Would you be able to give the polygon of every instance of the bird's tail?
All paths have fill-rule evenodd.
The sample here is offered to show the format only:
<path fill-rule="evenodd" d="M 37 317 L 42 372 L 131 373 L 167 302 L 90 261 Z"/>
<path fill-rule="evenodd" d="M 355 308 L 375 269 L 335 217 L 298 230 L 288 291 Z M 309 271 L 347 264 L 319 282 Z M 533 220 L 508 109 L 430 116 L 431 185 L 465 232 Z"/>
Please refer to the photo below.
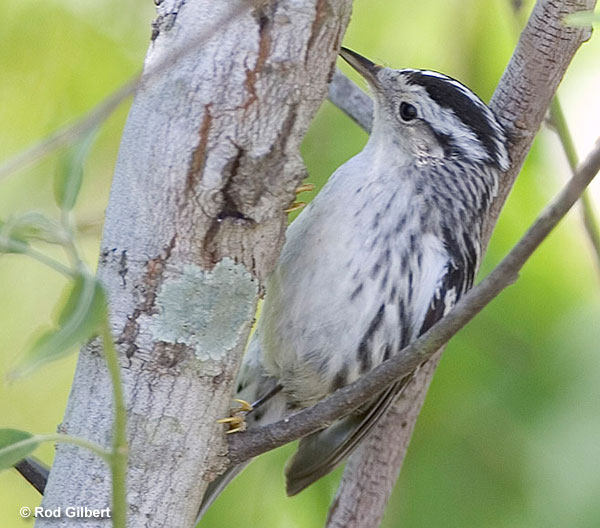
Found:
<path fill-rule="evenodd" d="M 209 484 L 202 501 L 196 520 L 196 525 L 218 496 L 231 481 L 248 465 L 250 461 L 248 461 L 232 467 L 228 469 L 221 475 Z"/>
<path fill-rule="evenodd" d="M 277 421 L 289 413 L 286 406 L 286 398 L 278 384 L 278 380 L 267 375 L 260 361 L 260 346 L 255 334 L 250 343 L 239 374 L 237 383 L 239 387 L 234 397 L 253 403 L 257 407 L 246 415 L 246 423 L 248 428 L 258 427 Z M 221 475 L 209 484 L 200 507 L 196 521 L 196 525 L 206 511 L 225 488 L 248 464 L 251 460 L 229 468 Z"/>

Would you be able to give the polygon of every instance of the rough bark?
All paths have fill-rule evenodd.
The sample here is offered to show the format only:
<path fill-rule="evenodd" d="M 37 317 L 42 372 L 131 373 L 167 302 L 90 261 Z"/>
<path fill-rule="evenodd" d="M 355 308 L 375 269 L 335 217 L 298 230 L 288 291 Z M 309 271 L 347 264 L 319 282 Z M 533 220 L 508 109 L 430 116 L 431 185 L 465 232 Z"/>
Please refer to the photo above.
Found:
<path fill-rule="evenodd" d="M 495 201 L 485 227 L 486 241 L 488 241 L 501 209 L 519 172 L 558 85 L 579 46 L 589 38 L 591 33 L 589 29 L 566 27 L 560 22 L 567 14 L 577 11 L 594 9 L 596 0 L 538 0 L 534 10 L 490 103 L 491 107 L 511 135 L 510 155 L 512 163 L 511 168 L 503 177 L 499 195 Z M 420 371 L 413 381 L 410 390 L 415 400 L 414 404 L 406 399 L 400 399 L 393 410 L 382 419 L 365 445 L 351 456 L 331 508 L 327 527 L 367 528 L 379 526 L 390 494 L 397 479 L 418 414 L 435 368 Z M 357 121 L 364 120 L 364 108 L 354 113 Z M 338 95 L 330 89 L 330 98 L 335 101 Z M 348 87 L 344 86 L 345 100 L 349 99 Z M 366 478 L 365 475 L 379 475 L 379 478 Z"/>
<path fill-rule="evenodd" d="M 120 352 L 128 417 L 130 452 L 128 479 L 129 526 L 192 526 L 206 484 L 223 467 L 226 445 L 216 419 L 227 414 L 232 385 L 255 310 L 262 279 L 276 261 L 286 225 L 285 211 L 305 173 L 298 149 L 311 118 L 321 104 L 349 16 L 351 0 L 276 0 L 250 3 L 240 12 L 239 2 L 214 2 L 210 0 L 165 0 L 158 5 L 159 14 L 145 65 L 146 80 L 138 90 L 125 127 L 106 216 L 98 272 L 109 294 L 112 329 Z M 112 426 L 112 403 L 110 383 L 97 341 L 82 349 L 61 431 L 109 445 Z M 79 505 L 102 509 L 110 504 L 110 476 L 104 463 L 83 449 L 59 444 L 43 502 L 45 508 Z M 195 36 L 216 24 L 219 30 L 199 49 L 178 53 L 171 68 L 156 72 L 157 65 L 193 43 Z M 38 520 L 39 526 L 78 526 L 79 519 Z M 104 520 L 91 520 L 85 526 L 107 526 Z M 224 27 L 230 8 L 239 13 Z"/>

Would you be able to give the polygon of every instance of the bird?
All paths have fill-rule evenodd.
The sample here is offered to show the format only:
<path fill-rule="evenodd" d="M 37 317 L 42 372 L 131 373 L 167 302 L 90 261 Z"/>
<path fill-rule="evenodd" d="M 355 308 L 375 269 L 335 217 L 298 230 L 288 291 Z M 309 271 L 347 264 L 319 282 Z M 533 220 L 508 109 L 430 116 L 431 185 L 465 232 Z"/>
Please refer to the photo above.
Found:
<path fill-rule="evenodd" d="M 280 259 L 267 280 L 262 312 L 240 368 L 234 398 L 247 403 L 229 420 L 240 429 L 273 423 L 298 410 L 312 405 L 341 387 L 350 384 L 404 348 L 443 317 L 472 285 L 482 256 L 483 223 L 498 189 L 500 176 L 510 165 L 505 131 L 489 107 L 463 83 L 435 71 L 412 69 L 397 70 L 379 65 L 347 48 L 341 48 L 340 56 L 367 81 L 374 103 L 372 132 L 363 150 L 337 169 L 319 193 L 288 227 Z M 285 470 L 287 495 L 294 495 L 335 468 L 359 444 L 402 391 L 414 373 L 400 379 L 354 413 L 303 439 Z M 221 491 L 246 466 L 242 464 L 229 469 L 209 485 L 200 510 L 202 515 Z"/>

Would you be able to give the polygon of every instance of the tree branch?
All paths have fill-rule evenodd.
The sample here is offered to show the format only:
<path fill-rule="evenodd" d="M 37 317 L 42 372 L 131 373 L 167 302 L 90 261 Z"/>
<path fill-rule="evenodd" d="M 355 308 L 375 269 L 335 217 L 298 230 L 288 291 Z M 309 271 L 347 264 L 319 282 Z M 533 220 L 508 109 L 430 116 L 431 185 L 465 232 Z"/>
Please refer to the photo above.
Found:
<path fill-rule="evenodd" d="M 329 87 L 328 99 L 345 113 L 368 133 L 370 133 L 373 119 L 373 103 L 370 97 L 366 93 L 361 90 L 337 68 L 335 72 Z"/>
<path fill-rule="evenodd" d="M 394 403 L 386 412 L 386 421 L 399 425 L 403 433 L 398 437 L 392 437 L 387 429 L 377 425 L 361 443 L 346 464 L 345 476 L 331 505 L 326 525 L 330 527 L 346 528 L 347 516 L 352 514 L 355 526 L 379 525 L 395 483 L 398 477 L 419 414 L 435 370 L 443 352 L 438 350 L 420 369 L 417 374 L 423 381 L 424 385 L 412 383 L 408 384 Z M 350 498 L 354 499 L 358 505 L 349 509 L 347 505 Z M 365 489 L 378 491 L 374 494 L 364 493 Z M 381 449 L 381 445 L 387 445 L 388 449 Z M 389 438 L 395 438 L 392 443 Z"/>
<path fill-rule="evenodd" d="M 49 471 L 45 464 L 34 457 L 29 457 L 22 460 L 13 467 L 18 471 L 42 496 L 47 482 Z"/>
<path fill-rule="evenodd" d="M 558 96 L 555 96 L 551 103 L 550 112 L 550 117 L 553 126 L 556 131 L 566 156 L 571 171 L 575 171 L 578 164 L 578 159 L 575 146 Z M 585 231 L 591 244 L 594 255 L 597 268 L 600 272 L 600 233 L 599 224 L 595 214 L 589 191 L 582 193 L 581 202 L 581 213 Z"/>

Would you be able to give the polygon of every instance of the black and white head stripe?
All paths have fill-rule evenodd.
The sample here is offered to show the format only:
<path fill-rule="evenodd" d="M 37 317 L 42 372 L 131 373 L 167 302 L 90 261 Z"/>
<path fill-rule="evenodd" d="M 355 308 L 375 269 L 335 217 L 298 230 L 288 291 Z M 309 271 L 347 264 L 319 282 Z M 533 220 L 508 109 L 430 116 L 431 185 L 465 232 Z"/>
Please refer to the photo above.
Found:
<path fill-rule="evenodd" d="M 432 71 L 404 69 L 400 71 L 409 85 L 417 85 L 423 87 L 429 97 L 435 104 L 421 110 L 426 113 L 431 112 L 436 115 L 423 116 L 440 136 L 450 139 L 456 148 L 468 152 L 470 157 L 478 157 L 483 161 L 493 162 L 500 170 L 508 170 L 509 164 L 505 131 L 485 103 L 470 90 L 458 81 L 440 73 Z"/>

